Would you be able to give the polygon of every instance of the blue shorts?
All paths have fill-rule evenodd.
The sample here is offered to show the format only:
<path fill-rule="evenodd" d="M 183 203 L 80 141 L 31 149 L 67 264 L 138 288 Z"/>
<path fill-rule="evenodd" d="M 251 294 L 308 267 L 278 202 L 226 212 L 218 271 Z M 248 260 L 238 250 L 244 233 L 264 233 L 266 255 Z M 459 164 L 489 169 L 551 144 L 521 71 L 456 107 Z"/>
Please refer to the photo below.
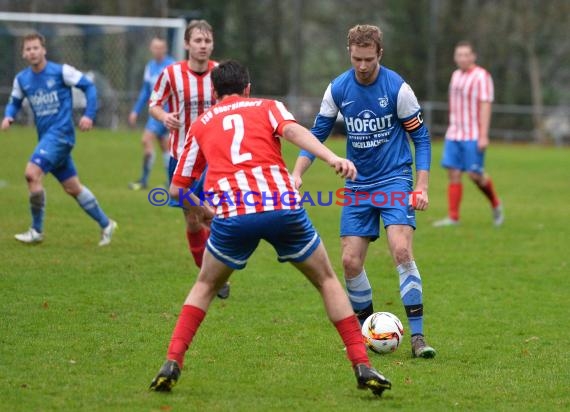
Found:
<path fill-rule="evenodd" d="M 60 183 L 72 177 L 78 175 L 71 155 L 73 144 L 53 134 L 48 134 L 41 137 L 31 156 L 29 162 L 33 163 L 40 167 L 44 173 L 51 173 Z"/>
<path fill-rule="evenodd" d="M 164 126 L 161 122 L 149 116 L 149 118 L 145 126 L 145 130 L 147 130 L 151 132 L 157 136 L 157 138 L 162 139 L 169 136 L 169 132 L 168 128 Z"/>
<path fill-rule="evenodd" d="M 197 196 L 200 197 L 203 192 L 203 187 L 207 171 L 207 167 L 206 167 L 199 179 L 193 182 L 189 189 L 191 191 Z M 177 164 L 178 160 L 171 156 L 169 163 L 168 177 L 169 181 L 168 180 L 169 186 L 172 182 L 172 180 Z M 177 200 L 170 199 L 169 206 L 172 207 L 182 207 Z"/>
<path fill-rule="evenodd" d="M 257 247 L 262 238 L 271 244 L 277 252 L 278 260 L 282 262 L 290 261 L 295 262 L 302 262 L 311 256 L 320 243 L 320 238 L 303 208 L 293 210 L 282 210 L 248 214 L 225 218 L 214 217 L 211 226 L 211 231 L 207 244 L 208 250 L 219 260 L 233 269 L 243 269 L 246 265 L 248 259 Z"/>
<path fill-rule="evenodd" d="M 407 225 L 416 228 L 415 211 L 408 203 L 409 195 L 413 190 L 411 181 L 406 179 L 397 179 L 364 189 L 356 188 L 345 188 L 344 197 L 340 202 L 343 206 L 341 214 L 340 237 L 349 236 L 368 237 L 372 242 L 379 237 L 380 216 L 385 227 L 392 225 Z"/>
<path fill-rule="evenodd" d="M 485 152 L 478 149 L 477 145 L 477 141 L 456 141 L 445 139 L 443 157 L 441 164 L 444 168 L 451 169 L 457 169 L 466 172 L 471 172 L 479 174 L 483 174 L 484 170 L 484 158 Z"/>

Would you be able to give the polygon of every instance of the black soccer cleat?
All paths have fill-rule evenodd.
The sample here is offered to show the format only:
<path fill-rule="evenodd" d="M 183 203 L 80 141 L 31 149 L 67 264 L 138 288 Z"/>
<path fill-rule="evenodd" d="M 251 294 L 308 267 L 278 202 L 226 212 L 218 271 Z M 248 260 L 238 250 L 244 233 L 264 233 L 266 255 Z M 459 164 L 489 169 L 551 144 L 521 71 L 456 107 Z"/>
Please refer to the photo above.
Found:
<path fill-rule="evenodd" d="M 373 368 L 368 366 L 364 364 L 359 364 L 354 367 L 355 374 L 357 381 L 357 388 L 363 390 L 370 389 L 374 395 L 381 396 L 384 390 L 388 390 L 391 389 L 391 382 L 387 379 L 381 374 Z"/>
<path fill-rule="evenodd" d="M 226 299 L 229 298 L 230 294 L 230 284 L 231 283 L 227 282 L 218 290 L 217 294 L 218 298 L 222 299 Z"/>
<path fill-rule="evenodd" d="M 149 390 L 160 392 L 170 392 L 177 382 L 181 373 L 179 366 L 177 362 L 173 360 L 167 360 L 163 365 L 157 375 L 153 380 L 150 385 Z"/>

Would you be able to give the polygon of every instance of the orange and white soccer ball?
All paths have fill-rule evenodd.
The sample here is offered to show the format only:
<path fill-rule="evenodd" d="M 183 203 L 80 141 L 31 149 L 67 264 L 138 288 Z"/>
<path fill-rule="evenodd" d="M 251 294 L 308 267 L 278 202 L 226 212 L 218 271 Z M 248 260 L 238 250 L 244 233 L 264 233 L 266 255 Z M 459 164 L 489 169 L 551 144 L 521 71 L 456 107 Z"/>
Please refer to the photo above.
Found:
<path fill-rule="evenodd" d="M 396 351 L 400 344 L 404 333 L 404 329 L 402 323 L 394 314 L 387 312 L 376 312 L 369 316 L 364 322 L 362 326 L 362 334 L 365 340 L 366 345 L 373 351 L 382 354 L 388 353 Z"/>

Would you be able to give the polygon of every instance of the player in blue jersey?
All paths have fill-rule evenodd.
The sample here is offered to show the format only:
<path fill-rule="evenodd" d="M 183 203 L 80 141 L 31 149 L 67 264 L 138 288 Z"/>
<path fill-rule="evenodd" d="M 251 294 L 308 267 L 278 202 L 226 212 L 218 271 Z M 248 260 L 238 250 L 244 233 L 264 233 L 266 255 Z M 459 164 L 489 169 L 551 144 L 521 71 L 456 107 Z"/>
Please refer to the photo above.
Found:
<path fill-rule="evenodd" d="M 343 197 L 340 233 L 342 241 L 342 261 L 347 290 L 353 308 L 362 323 L 373 312 L 372 291 L 364 266 L 369 244 L 379 237 L 380 217 L 386 230 L 389 248 L 399 274 L 401 296 L 410 325 L 412 340 L 412 353 L 414 357 L 432 358 L 436 351 L 425 342 L 423 326 L 423 306 L 422 281 L 412 253 L 412 238 L 416 226 L 415 210 L 425 210 L 428 206 L 428 184 L 431 155 L 430 137 L 422 119 L 420 106 L 411 88 L 398 74 L 379 64 L 382 57 L 382 33 L 378 27 L 369 25 L 357 25 L 348 31 L 348 47 L 352 68 L 334 79 L 326 89 L 319 113 L 311 131 L 322 142 L 328 137 L 340 112 L 344 118 L 347 136 L 347 158 L 354 162 L 359 172 L 356 180 L 347 180 Z M 301 176 L 310 166 L 315 157 L 303 150 L 297 160 L 293 174 L 298 188 L 302 183 Z M 413 189 L 412 154 L 407 134 L 408 132 L 415 146 L 416 183 Z"/>
<path fill-rule="evenodd" d="M 154 142 L 158 140 L 161 147 L 163 163 L 166 171 L 167 181 L 169 180 L 169 169 L 170 157 L 168 143 L 169 130 L 159 121 L 149 116 L 142 136 L 143 154 L 143 159 L 142 174 L 139 180 L 129 184 L 129 188 L 133 190 L 139 190 L 147 187 L 149 175 L 155 158 Z M 134 127 L 136 124 L 138 116 L 143 108 L 147 109 L 150 96 L 158 77 L 165 67 L 175 62 L 173 58 L 167 55 L 167 44 L 165 40 L 157 37 L 152 39 L 149 47 L 152 57 L 145 67 L 143 85 L 141 89 L 137 100 L 128 118 L 129 124 Z M 164 110 L 168 111 L 167 106 Z"/>
<path fill-rule="evenodd" d="M 1 126 L 2 130 L 7 130 L 15 118 L 22 105 L 23 99 L 27 97 L 34 115 L 39 141 L 25 169 L 25 175 L 30 195 L 29 199 L 32 218 L 32 226 L 28 231 L 15 235 L 16 240 L 26 243 L 37 243 L 43 241 L 43 228 L 46 197 L 42 179 L 49 172 L 58 179 L 66 193 L 74 197 L 82 209 L 99 224 L 102 230 L 99 246 L 110 244 L 113 233 L 117 226 L 116 222 L 108 218 L 101 208 L 92 192 L 80 183 L 71 153 L 75 143 L 75 133 L 72 115 L 72 86 L 82 90 L 86 96 L 87 104 L 85 111 L 79 122 L 79 129 L 86 132 L 92 128 L 97 106 L 97 95 L 95 85 L 79 71 L 69 65 L 52 63 L 46 59 L 45 39 L 41 34 L 33 33 L 23 37 L 22 56 L 31 65 L 17 74 L 14 80 L 10 99 Z"/>

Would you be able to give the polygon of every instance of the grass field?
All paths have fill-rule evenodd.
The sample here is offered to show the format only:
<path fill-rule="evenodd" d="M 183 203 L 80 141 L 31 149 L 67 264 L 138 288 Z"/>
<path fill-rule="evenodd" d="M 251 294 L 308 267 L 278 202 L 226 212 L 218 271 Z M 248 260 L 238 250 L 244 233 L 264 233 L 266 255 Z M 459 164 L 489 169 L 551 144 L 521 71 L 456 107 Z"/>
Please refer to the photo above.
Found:
<path fill-rule="evenodd" d="M 488 167 L 506 207 L 506 224 L 499 229 L 493 228 L 488 204 L 470 183 L 465 185 L 461 227 L 436 229 L 430 223 L 446 214 L 446 179 L 439 165 L 441 144 L 435 144 L 429 211 L 419 214 L 414 253 L 424 280 L 426 334 L 439 355 L 433 360 L 411 359 L 408 335 L 399 351 L 387 356 L 371 355 L 374 365 L 393 381 L 393 389 L 379 399 L 357 389 L 339 337 L 327 321 L 317 293 L 290 265 L 279 265 L 271 248 L 263 243 L 244 271 L 234 273 L 230 300 L 215 301 L 189 353 L 180 383 L 171 394 L 149 393 L 146 388 L 162 363 L 176 316 L 197 272 L 188 253 L 179 211 L 150 205 L 144 192 L 128 192 L 126 183 L 138 176 L 140 163 L 139 132 L 112 133 L 100 130 L 79 135 L 74 155 L 83 182 L 93 191 L 108 214 L 121 226 L 109 248 L 98 248 L 99 229 L 61 189 L 52 177 L 46 179 L 48 205 L 44 243 L 35 247 L 18 244 L 12 235 L 28 228 L 29 216 L 23 169 L 36 141 L 33 129 L 15 128 L 1 135 L 0 194 L 0 409 L 7 411 L 219 411 L 326 410 L 345 411 L 378 410 L 434 411 L 457 410 L 568 410 L 570 406 L 569 317 L 570 309 L 570 233 L 569 150 L 526 146 L 493 146 L 487 156 Z M 407 324 L 399 298 L 398 281 L 383 237 L 371 246 L 366 268 L 374 286 L 375 309 L 393 312 Z M 309 212 L 328 249 L 335 268 L 340 274 L 339 207 L 309 207 Z M 335 190 L 343 184 L 323 164 L 316 164 L 305 179 L 305 190 Z M 162 183 L 165 175 L 157 163 L 151 180 L 155 187 Z M 285 155 L 291 166 L 297 151 L 287 145 Z M 329 145 L 342 154 L 343 141 L 335 140 Z"/>

